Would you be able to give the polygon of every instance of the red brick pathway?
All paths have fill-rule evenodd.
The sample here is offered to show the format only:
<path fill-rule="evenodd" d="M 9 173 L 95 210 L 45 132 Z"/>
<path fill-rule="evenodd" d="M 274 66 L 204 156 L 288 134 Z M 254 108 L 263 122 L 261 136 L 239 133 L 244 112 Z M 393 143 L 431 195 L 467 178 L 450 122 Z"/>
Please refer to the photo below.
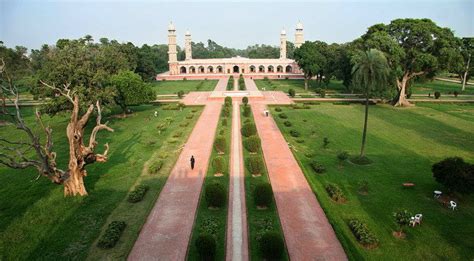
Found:
<path fill-rule="evenodd" d="M 203 181 L 207 171 L 209 159 L 220 112 L 222 106 L 220 102 L 208 102 L 193 130 L 170 175 L 167 181 L 145 223 L 133 248 L 128 257 L 128 260 L 185 260 L 187 251 Z M 196 164 L 194 170 L 190 170 L 190 160 L 192 154 L 196 159 Z"/>
<path fill-rule="evenodd" d="M 266 107 L 265 103 L 255 102 L 251 105 L 259 135 L 261 139 L 263 152 L 275 198 L 278 211 L 289 255 L 291 260 L 346 260 L 347 258 L 344 251 L 333 230 L 294 157 L 278 127 L 272 117 L 267 117 L 263 116 L 263 111 Z"/>

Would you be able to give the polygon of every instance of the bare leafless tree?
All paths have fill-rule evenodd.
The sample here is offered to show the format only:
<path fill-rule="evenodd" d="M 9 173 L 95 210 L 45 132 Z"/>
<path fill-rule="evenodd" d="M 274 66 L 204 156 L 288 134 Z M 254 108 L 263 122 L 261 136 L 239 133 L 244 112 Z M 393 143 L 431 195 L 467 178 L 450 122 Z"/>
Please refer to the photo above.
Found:
<path fill-rule="evenodd" d="M 35 133 L 25 122 L 21 114 L 18 91 L 15 85 L 4 61 L 0 58 L 0 96 L 13 104 L 13 109 L 7 109 L 5 101 L 2 104 L 2 108 L 1 112 L 9 123 L 14 125 L 17 130 L 25 133 L 27 137 L 27 141 L 14 141 L 0 136 L 0 163 L 8 167 L 15 169 L 24 169 L 32 167 L 36 168 L 40 176 L 46 177 L 56 184 L 62 184 L 64 187 L 64 196 L 87 195 L 87 191 L 84 185 L 83 178 L 88 175 L 85 166 L 96 162 L 106 162 L 108 158 L 109 145 L 106 143 L 104 152 L 100 154 L 94 152 L 97 145 L 96 136 L 100 130 L 105 130 L 113 132 L 113 130 L 105 124 L 101 123 L 102 116 L 99 101 L 94 105 L 90 104 L 86 111 L 81 117 L 80 112 L 79 96 L 73 91 L 71 91 L 69 83 L 59 87 L 54 86 L 41 81 L 44 86 L 53 90 L 68 99 L 73 105 L 70 120 L 67 126 L 66 131 L 69 144 L 69 161 L 68 166 L 65 170 L 57 168 L 56 157 L 56 152 L 53 151 L 52 128 L 43 123 L 40 112 L 36 109 L 36 120 L 43 131 L 45 135 L 45 140 L 42 144 L 39 134 Z M 97 111 L 96 124 L 91 133 L 87 147 L 84 143 L 84 130 L 94 110 L 95 107 Z"/>

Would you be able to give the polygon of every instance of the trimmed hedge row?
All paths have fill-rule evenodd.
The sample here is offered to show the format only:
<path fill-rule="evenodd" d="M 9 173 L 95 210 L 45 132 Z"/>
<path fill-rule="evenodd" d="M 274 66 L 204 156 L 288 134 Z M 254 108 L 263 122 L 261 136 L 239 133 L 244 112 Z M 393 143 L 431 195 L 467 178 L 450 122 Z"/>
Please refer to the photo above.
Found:
<path fill-rule="evenodd" d="M 260 156 L 252 156 L 248 158 L 247 159 L 247 166 L 250 173 L 254 175 L 258 175 L 263 173 L 264 164 Z"/>
<path fill-rule="evenodd" d="M 220 153 L 225 153 L 226 151 L 226 144 L 227 144 L 226 140 L 224 136 L 218 136 L 215 141 L 214 144 L 214 146 L 217 152 Z"/>
<path fill-rule="evenodd" d="M 252 123 L 246 123 L 242 126 L 241 130 L 241 134 L 245 137 L 249 137 L 256 134 L 257 133 L 256 126 Z"/>
<path fill-rule="evenodd" d="M 108 226 L 105 232 L 96 245 L 100 248 L 107 249 L 114 247 L 120 238 L 121 235 L 127 224 L 123 221 L 112 221 Z"/>
<path fill-rule="evenodd" d="M 254 191 L 254 198 L 256 206 L 261 207 L 268 207 L 272 204 L 273 200 L 273 194 L 271 185 L 268 183 L 262 183 L 257 185 Z"/>
<path fill-rule="evenodd" d="M 129 195 L 127 201 L 131 203 L 136 203 L 141 201 L 145 195 L 149 188 L 149 186 L 143 185 L 138 185 Z"/>
<path fill-rule="evenodd" d="M 213 163 L 214 174 L 220 173 L 223 174 L 225 170 L 225 163 L 223 157 L 217 156 L 219 157 L 214 158 Z"/>
<path fill-rule="evenodd" d="M 161 160 L 157 160 L 159 161 L 155 161 L 149 165 L 148 169 L 150 174 L 155 174 L 160 171 L 163 166 L 164 162 Z"/>
<path fill-rule="evenodd" d="M 215 182 L 207 185 L 205 189 L 205 198 L 209 208 L 210 207 L 220 208 L 224 206 L 225 206 L 227 198 L 227 193 L 225 187 L 221 184 L 217 182 Z"/>
<path fill-rule="evenodd" d="M 345 202 L 346 200 L 345 196 L 343 192 L 339 187 L 338 185 L 334 184 L 327 184 L 325 188 L 328 194 L 331 198 L 333 200 L 337 202 Z"/>
<path fill-rule="evenodd" d="M 348 224 L 352 232 L 360 244 L 364 245 L 366 247 L 375 247 L 377 246 L 379 242 L 377 238 L 368 228 L 366 224 L 359 220 L 354 218 L 354 219 L 349 220 Z"/>
<path fill-rule="evenodd" d="M 249 137 L 245 139 L 244 138 L 243 144 L 247 151 L 251 152 L 252 153 L 256 153 L 259 151 L 261 144 L 260 138 L 256 135 L 253 135 Z"/>

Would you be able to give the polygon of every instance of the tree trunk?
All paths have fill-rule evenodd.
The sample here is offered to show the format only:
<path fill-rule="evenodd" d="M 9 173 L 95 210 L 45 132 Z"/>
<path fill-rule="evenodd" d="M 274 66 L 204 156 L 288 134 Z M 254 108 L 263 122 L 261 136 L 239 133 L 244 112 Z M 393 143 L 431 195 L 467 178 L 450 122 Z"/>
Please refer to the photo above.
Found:
<path fill-rule="evenodd" d="M 465 87 L 467 79 L 467 76 L 469 69 L 470 62 L 471 56 L 469 55 L 466 67 L 466 69 L 463 76 L 462 83 L 462 92 L 466 91 L 465 90 Z"/>
<path fill-rule="evenodd" d="M 409 78 L 408 74 L 404 74 L 401 81 L 397 79 L 397 85 L 399 93 L 398 96 L 398 100 L 395 104 L 395 106 L 406 107 L 413 105 L 407 100 L 406 95 L 406 88 Z"/>
<path fill-rule="evenodd" d="M 365 112 L 364 127 L 363 129 L 362 142 L 360 156 L 360 158 L 365 157 L 365 148 L 366 138 L 368 119 L 369 101 L 368 94 L 366 95 Z"/>
<path fill-rule="evenodd" d="M 75 169 L 69 170 L 69 177 L 64 183 L 64 196 L 75 196 L 77 195 L 84 196 L 88 194 L 85 187 L 83 178 L 86 176 L 86 172 L 87 171 L 76 168 Z"/>
<path fill-rule="evenodd" d="M 304 83 L 305 89 L 307 92 L 308 88 L 308 80 L 305 76 Z"/>

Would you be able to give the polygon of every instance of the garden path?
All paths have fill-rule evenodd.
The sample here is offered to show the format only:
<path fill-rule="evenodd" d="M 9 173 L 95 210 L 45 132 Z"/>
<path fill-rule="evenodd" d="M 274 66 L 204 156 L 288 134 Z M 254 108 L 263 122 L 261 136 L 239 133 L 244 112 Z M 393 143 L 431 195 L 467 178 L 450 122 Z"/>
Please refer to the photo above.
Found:
<path fill-rule="evenodd" d="M 233 104 L 232 130 L 231 141 L 231 162 L 229 192 L 229 200 L 227 230 L 227 243 L 226 260 L 248 260 L 248 238 L 246 209 L 244 179 L 243 156 L 241 135 L 240 132 L 240 101 L 234 101 Z"/>
<path fill-rule="evenodd" d="M 346 254 L 326 216 L 310 187 L 303 173 L 278 127 L 272 117 L 264 116 L 263 111 L 267 109 L 266 103 L 287 103 L 287 99 L 279 94 L 271 96 L 265 95 L 266 101 L 250 100 L 258 133 L 261 139 L 263 153 L 274 195 L 289 255 L 291 260 L 347 260 Z"/>
<path fill-rule="evenodd" d="M 127 260 L 185 260 L 201 191 L 202 184 L 207 171 L 209 159 L 211 152 L 218 121 L 222 105 L 222 102 L 212 101 L 208 102 L 195 126 L 176 163 L 165 185 L 147 219 Z M 190 159 L 192 154 L 196 159 L 196 164 L 194 170 L 190 170 Z"/>

